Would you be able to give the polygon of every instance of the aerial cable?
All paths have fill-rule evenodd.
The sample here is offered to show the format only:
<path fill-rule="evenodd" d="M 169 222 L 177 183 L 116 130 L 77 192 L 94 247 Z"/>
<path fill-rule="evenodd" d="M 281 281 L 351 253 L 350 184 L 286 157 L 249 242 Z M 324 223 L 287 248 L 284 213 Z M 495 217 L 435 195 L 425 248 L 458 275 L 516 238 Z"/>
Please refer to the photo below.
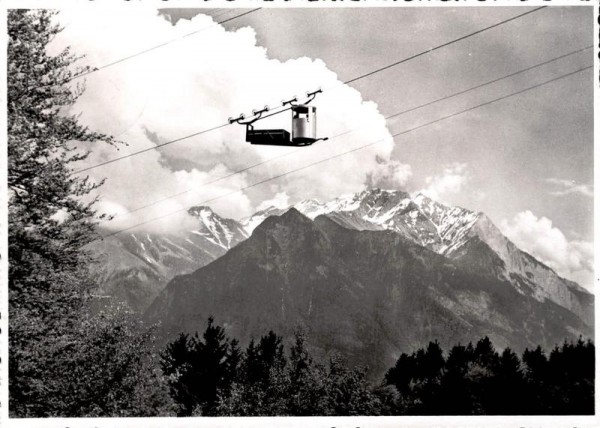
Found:
<path fill-rule="evenodd" d="M 387 141 L 390 137 L 386 137 L 376 141 L 356 147 L 309 164 L 254 183 L 228 193 L 202 201 L 188 207 L 167 213 L 159 216 L 110 233 L 98 239 L 105 239 L 135 228 L 154 222 L 175 214 L 181 213 L 188 210 L 194 206 L 202 205 L 246 190 L 276 179 L 307 169 L 311 167 L 369 147 L 384 141 Z M 593 66 L 588 66 L 545 81 L 523 89 L 465 109 L 417 126 L 391 135 L 392 139 L 415 131 L 474 110 L 529 91 L 576 74 L 589 69 L 593 68 Z"/>
<path fill-rule="evenodd" d="M 201 187 L 218 182 L 230 177 L 237 175 L 246 171 L 270 162 L 280 158 L 288 156 L 293 153 L 301 149 L 297 149 L 265 160 L 260 162 L 235 171 L 228 174 L 204 183 L 201 186 Z M 119 215 L 119 214 L 113 216 L 109 219 L 101 222 L 108 221 L 120 216 L 130 214 L 155 205 L 165 201 L 192 191 L 194 189 L 189 189 L 166 197 L 148 204 L 125 212 Z M 274 112 L 264 116 L 263 119 L 291 109 L 289 107 L 278 112 Z"/>
<path fill-rule="evenodd" d="M 442 48 L 466 39 L 512 21 L 546 8 L 548 6 L 542 6 L 504 20 L 494 24 L 448 42 L 441 45 L 436 46 L 393 63 L 343 82 L 345 84 L 352 83 L 374 74 L 396 66 L 414 59 Z"/>
<path fill-rule="evenodd" d="M 461 91 L 450 94 L 405 110 L 385 116 L 386 120 L 438 103 L 492 84 L 523 73 L 584 51 L 592 48 L 594 45 L 591 45 L 536 64 L 509 74 L 493 79 Z M 116 215 L 105 221 L 110 221 L 118 217 L 136 212 L 156 205 L 165 201 L 199 189 L 247 171 L 254 168 L 284 157 L 289 156 L 297 152 L 304 150 L 304 148 L 299 148 L 251 165 L 214 179 L 201 184 L 199 188 L 192 188 L 164 197 L 163 198 Z M 335 135 L 330 137 L 331 140 L 355 131 L 361 128 L 357 127 Z M 268 115 L 262 117 L 265 118 L 270 116 Z"/>
<path fill-rule="evenodd" d="M 69 174 L 74 175 L 116 162 L 125 159 L 150 151 L 187 139 L 211 132 L 225 127 L 231 124 L 228 122 L 201 131 L 158 144 L 115 158 L 88 167 L 73 171 Z M 285 112 L 291 108 L 287 107 L 270 113 L 270 114 L 264 116 L 264 118 L 270 117 Z"/>
<path fill-rule="evenodd" d="M 123 156 L 111 159 L 92 166 L 76 170 L 70 173 L 72 175 L 77 174 L 100 167 L 106 165 L 131 157 L 140 154 L 166 146 L 175 143 L 179 141 L 197 136 L 220 129 L 225 127 L 229 125 L 229 123 L 226 123 L 210 128 L 179 138 L 162 143 L 134 152 L 128 154 Z"/>
<path fill-rule="evenodd" d="M 228 174 L 203 183 L 201 184 L 200 188 L 216 183 L 249 170 L 273 161 L 290 155 L 295 152 L 302 150 L 303 149 L 298 149 L 276 156 L 235 171 Z M 189 189 L 170 195 L 142 206 L 127 211 L 123 213 L 114 215 L 109 219 L 101 222 L 107 221 L 145 209 L 156 205 L 167 200 L 169 200 L 195 190 L 196 189 Z"/>
<path fill-rule="evenodd" d="M 149 48 L 114 61 L 77 75 L 68 80 L 64 83 L 67 83 L 71 81 L 91 74 L 137 57 L 163 47 L 186 38 L 204 31 L 217 25 L 221 25 L 236 19 L 248 15 L 263 8 L 256 8 L 251 10 L 214 23 L 179 37 Z"/>
<path fill-rule="evenodd" d="M 214 11 L 220 11 L 214 14 L 216 15 L 209 15 L 214 19 L 215 19 L 228 14 L 235 11 L 237 9 L 230 8 L 232 9 L 224 9 L 215 8 Z"/>
<path fill-rule="evenodd" d="M 435 103 L 443 101 L 466 93 L 492 84 L 523 73 L 559 60 L 582 52 L 589 49 L 593 48 L 593 45 L 591 45 L 559 56 L 536 64 L 509 74 L 483 83 L 459 92 L 448 95 L 414 107 L 386 117 L 388 119 L 404 114 L 429 106 Z"/>
<path fill-rule="evenodd" d="M 343 82 L 344 85 L 364 78 L 419 57 L 426 54 L 488 30 L 499 26 L 545 8 L 548 6 L 542 6 L 504 20 L 494 24 L 461 37 L 421 52 L 373 71 Z M 171 141 L 144 149 L 88 167 L 74 171 L 70 174 L 76 174 L 87 171 L 124 159 L 177 142 L 219 129 L 231 124 L 229 122 L 202 131 L 181 137 Z M 283 112 L 289 110 L 288 108 L 272 113 L 263 117 L 263 119 Z M 229 19 L 234 19 L 244 15 L 239 15 Z M 247 14 L 260 9 L 260 8 L 245 13 Z M 157 47 L 173 42 L 171 41 Z M 226 22 L 227 20 L 221 22 Z"/>
<path fill-rule="evenodd" d="M 53 84 L 43 84 L 27 90 L 39 89 L 51 86 L 63 85 L 80 78 L 94 73 L 101 70 L 134 58 L 157 49 L 178 41 L 187 37 L 197 34 L 214 26 L 215 25 L 220 25 L 262 9 L 263 8 L 257 8 L 234 16 L 215 23 L 179 37 L 136 53 L 104 65 L 102 66 L 93 68 L 75 75 L 61 82 Z M 213 16 L 213 19 L 217 16 Z M 218 14 L 218 16 L 223 14 Z"/>

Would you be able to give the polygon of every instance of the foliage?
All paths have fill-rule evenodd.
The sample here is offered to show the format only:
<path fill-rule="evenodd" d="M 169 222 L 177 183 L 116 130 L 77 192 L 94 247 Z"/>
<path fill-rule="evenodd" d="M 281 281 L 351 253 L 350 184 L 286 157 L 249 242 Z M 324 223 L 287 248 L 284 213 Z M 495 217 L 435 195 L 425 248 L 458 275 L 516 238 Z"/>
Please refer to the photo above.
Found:
<path fill-rule="evenodd" d="M 69 82 L 91 69 L 76 64 L 79 59 L 67 49 L 54 56 L 48 54 L 46 47 L 61 30 L 52 23 L 54 13 L 46 10 L 9 10 L 7 68 L 9 228 L 9 409 L 12 416 L 22 417 L 63 416 L 150 415 L 168 412 L 170 399 L 161 384 L 161 375 L 152 359 L 151 345 L 153 333 L 134 320 L 128 311 L 116 305 L 106 305 L 104 310 L 94 314 L 90 310 L 96 285 L 90 277 L 88 268 L 92 261 L 83 249 L 85 245 L 98 238 L 95 230 L 98 219 L 94 209 L 95 199 L 89 195 L 103 183 L 94 183 L 73 173 L 74 163 L 84 160 L 90 153 L 80 151 L 76 146 L 95 141 L 116 144 L 112 137 L 91 131 L 79 123 L 77 117 L 68 115 L 69 108 L 83 91 L 83 87 Z"/>
<path fill-rule="evenodd" d="M 182 333 L 177 339 L 169 344 L 163 354 L 161 362 L 163 372 L 168 377 L 171 394 L 179 407 L 177 413 L 180 417 L 195 414 L 213 415 L 218 392 L 229 388 L 231 381 L 239 369 L 240 353 L 236 342 L 227 340 L 223 328 L 214 325 L 212 316 L 201 340 L 196 333 L 192 338 Z"/>
<path fill-rule="evenodd" d="M 170 380 L 171 394 L 180 407 L 179 415 L 265 416 L 300 415 L 350 415 L 379 414 L 381 410 L 380 400 L 366 379 L 366 368 L 349 369 L 340 357 L 332 356 L 326 365 L 315 363 L 306 346 L 305 334 L 296 333 L 294 342 L 287 357 L 281 338 L 271 331 L 257 341 L 251 340 L 243 354 L 239 350 L 237 342 L 226 337 L 222 328 L 213 326 L 214 321 L 210 317 L 203 341 L 196 336 L 181 335 L 168 345 L 162 357 L 163 370 Z M 212 365 L 212 373 L 220 373 L 220 376 L 207 376 L 203 366 L 207 363 L 199 349 L 212 354 L 216 350 L 221 356 L 216 366 Z M 211 331 L 218 331 L 219 340 L 211 342 L 205 340 Z M 217 401 L 213 400 L 216 389 Z"/>
<path fill-rule="evenodd" d="M 402 354 L 392 368 L 386 373 L 384 383 L 395 387 L 399 394 L 392 407 L 395 414 L 423 415 L 507 415 L 530 414 L 594 414 L 594 346 L 592 342 L 580 340 L 574 344 L 567 343 L 554 349 L 549 360 L 539 346 L 533 351 L 525 350 L 521 361 L 513 351 L 506 347 L 500 355 L 496 351 L 488 337 L 478 340 L 474 348 L 470 342 L 467 346 L 457 345 L 452 348 L 445 359 L 436 343 L 430 343 L 426 349 L 420 349 L 411 355 Z"/>
<path fill-rule="evenodd" d="M 271 331 L 257 341 L 252 339 L 242 354 L 236 341 L 229 339 L 222 328 L 215 326 L 211 317 L 203 340 L 183 335 L 169 344 L 163 355 L 163 367 L 171 382 L 171 395 L 181 408 L 180 415 L 265 416 L 354 415 L 441 415 L 592 414 L 594 407 L 594 347 L 591 341 L 564 345 L 553 350 L 548 360 L 540 347 L 533 351 L 526 350 L 522 360 L 508 347 L 498 354 L 488 337 L 484 337 L 474 345 L 455 345 L 446 356 L 438 343 L 433 342 L 409 355 L 402 354 L 386 374 L 382 385 L 374 386 L 369 383 L 365 367 L 349 368 L 340 355 L 331 355 L 324 364 L 315 360 L 308 351 L 306 334 L 297 332 L 287 355 L 281 338 Z M 202 352 L 219 357 L 210 361 Z M 212 375 L 207 376 L 208 366 Z"/>
<path fill-rule="evenodd" d="M 71 340 L 60 348 L 61 356 L 45 364 L 46 373 L 42 380 L 47 388 L 52 388 L 52 394 L 48 394 L 43 402 L 45 414 L 52 408 L 52 415 L 87 416 L 153 416 L 169 414 L 174 410 L 151 347 L 154 340 L 152 329 L 146 329 L 139 321 L 135 321 L 130 309 L 116 303 L 97 314 L 85 316 L 81 323 L 79 332 L 70 335 Z"/>
<path fill-rule="evenodd" d="M 526 377 L 529 381 L 528 395 L 543 397 L 549 406 L 553 414 L 589 414 L 593 412 L 594 405 L 595 353 L 593 342 L 580 339 L 575 343 L 565 343 L 560 347 L 555 347 L 550 354 L 547 362 L 540 364 L 535 364 L 531 353 L 527 359 L 527 373 Z"/>

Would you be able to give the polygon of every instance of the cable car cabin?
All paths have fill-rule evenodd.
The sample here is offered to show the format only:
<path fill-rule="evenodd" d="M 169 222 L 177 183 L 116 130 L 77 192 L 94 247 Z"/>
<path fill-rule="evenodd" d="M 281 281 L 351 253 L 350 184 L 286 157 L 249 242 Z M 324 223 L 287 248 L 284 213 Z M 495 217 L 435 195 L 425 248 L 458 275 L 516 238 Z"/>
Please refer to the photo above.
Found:
<path fill-rule="evenodd" d="M 305 105 L 294 105 L 291 107 L 292 113 L 292 133 L 290 139 L 290 133 L 283 129 L 266 129 L 256 130 L 251 124 L 247 124 L 246 135 L 246 141 L 252 144 L 267 145 L 290 146 L 305 146 L 310 145 L 322 139 L 316 137 L 316 107 Z"/>
<path fill-rule="evenodd" d="M 253 117 L 247 120 L 243 114 L 236 118 L 229 118 L 229 124 L 236 123 L 242 125 L 246 125 L 246 141 L 258 145 L 295 146 L 307 146 L 321 140 L 325 141 L 329 138 L 317 138 L 316 133 L 316 107 L 307 105 L 323 90 L 319 89 L 313 92 L 307 93 L 308 100 L 301 104 L 296 104 L 297 98 L 295 97 L 287 101 L 282 102 L 283 106 L 289 105 L 292 113 L 292 120 L 291 133 L 283 129 L 254 129 L 253 123 L 263 118 L 263 114 L 269 111 L 268 105 L 259 111 L 253 110 L 252 113 Z"/>

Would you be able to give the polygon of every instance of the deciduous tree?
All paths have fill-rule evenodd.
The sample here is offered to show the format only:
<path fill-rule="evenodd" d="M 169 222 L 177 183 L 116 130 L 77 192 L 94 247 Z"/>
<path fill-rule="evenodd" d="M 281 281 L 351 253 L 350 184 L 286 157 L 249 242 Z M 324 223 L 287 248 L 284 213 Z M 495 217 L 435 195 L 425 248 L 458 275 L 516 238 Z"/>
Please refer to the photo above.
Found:
<path fill-rule="evenodd" d="M 68 111 L 85 88 L 74 80 L 91 68 L 78 65 L 81 58 L 66 49 L 54 56 L 47 52 L 48 43 L 62 30 L 52 22 L 56 13 L 41 10 L 9 10 L 7 64 L 9 235 L 9 410 L 12 416 L 117 416 L 162 413 L 168 406 L 168 396 L 163 393 L 157 366 L 152 360 L 150 345 L 152 333 L 119 307 L 106 306 L 105 311 L 94 315 L 89 311 L 96 285 L 89 275 L 91 259 L 83 248 L 98 237 L 95 224 L 103 217 L 96 215 L 92 193 L 103 183 L 95 183 L 74 173 L 74 165 L 89 155 L 79 147 L 93 140 L 115 145 L 112 137 L 86 128 Z"/>

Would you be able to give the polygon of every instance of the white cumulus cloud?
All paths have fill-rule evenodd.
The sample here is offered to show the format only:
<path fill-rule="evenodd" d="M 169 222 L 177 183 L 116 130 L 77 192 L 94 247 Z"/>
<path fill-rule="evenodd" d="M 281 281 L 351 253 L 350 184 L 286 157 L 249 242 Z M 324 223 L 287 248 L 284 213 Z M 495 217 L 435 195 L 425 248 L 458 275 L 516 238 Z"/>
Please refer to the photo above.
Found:
<path fill-rule="evenodd" d="M 469 182 L 470 178 L 469 172 L 465 163 L 454 163 L 445 166 L 442 172 L 439 174 L 427 177 L 425 183 L 427 187 L 420 192 L 435 200 L 443 202 L 445 198 L 452 194 L 456 194 L 463 190 L 465 185 Z"/>
<path fill-rule="evenodd" d="M 232 125 L 88 171 L 93 180 L 109 179 L 101 189 L 104 206 L 122 212 L 147 207 L 114 220 L 113 227 L 119 228 L 146 222 L 145 228 L 154 227 L 153 218 L 162 217 L 162 228 L 171 221 L 168 214 L 270 178 L 281 176 L 267 185 L 253 185 L 251 193 L 237 193 L 207 203 L 220 214 L 236 218 L 247 216 L 264 200 L 285 192 L 292 204 L 307 197 L 328 200 L 341 194 L 359 190 L 371 179 L 401 185 L 410 174 L 410 167 L 389 160 L 395 144 L 375 103 L 364 101 L 358 91 L 340 82 L 321 60 L 303 57 L 283 62 L 269 58 L 266 49 L 257 45 L 255 31 L 248 27 L 228 32 L 208 16 L 200 14 L 190 20 L 179 20 L 175 26 L 149 9 L 120 9 L 118 13 L 94 8 L 72 9 L 60 11 L 58 19 L 65 28 L 52 43 L 50 50 L 55 53 L 70 45 L 75 53 L 87 55 L 83 63 L 100 66 L 203 28 L 199 33 L 86 76 L 87 88 L 70 113 L 81 114 L 80 120 L 94 130 L 118 136 L 130 145 L 118 151 L 103 144 L 91 144 L 92 154 L 80 167 L 86 167 L 225 123 L 228 117 L 268 104 L 275 107 L 281 99 L 323 86 L 325 92 L 317 97 L 319 135 L 333 137 L 350 129 L 357 131 L 303 149 L 289 156 L 278 157 L 295 149 L 250 145 L 244 141 L 244 127 Z M 255 127 L 290 128 L 290 115 L 285 113 L 257 123 Z M 280 158 L 215 183 L 206 183 L 274 157 Z M 314 166 L 310 164 L 375 141 L 379 143 Z M 174 216 L 170 228 L 182 223 Z"/>
<path fill-rule="evenodd" d="M 405 164 L 397 160 L 380 160 L 377 166 L 370 175 L 368 184 L 373 187 L 388 188 L 405 188 L 409 180 L 412 176 L 412 169 L 409 164 Z"/>
<path fill-rule="evenodd" d="M 518 247 L 531 254 L 555 270 L 559 275 L 572 280 L 589 289 L 593 288 L 594 266 L 594 250 L 592 242 L 580 240 L 568 240 L 562 231 L 553 225 L 551 220 L 545 217 L 538 217 L 528 210 L 519 213 L 510 220 L 503 220 L 500 225 L 504 234 L 515 243 Z"/>
<path fill-rule="evenodd" d="M 256 209 L 258 211 L 273 207 L 280 209 L 284 209 L 290 206 L 289 201 L 289 197 L 286 192 L 279 192 L 271 199 L 265 200 L 260 203 Z"/>

